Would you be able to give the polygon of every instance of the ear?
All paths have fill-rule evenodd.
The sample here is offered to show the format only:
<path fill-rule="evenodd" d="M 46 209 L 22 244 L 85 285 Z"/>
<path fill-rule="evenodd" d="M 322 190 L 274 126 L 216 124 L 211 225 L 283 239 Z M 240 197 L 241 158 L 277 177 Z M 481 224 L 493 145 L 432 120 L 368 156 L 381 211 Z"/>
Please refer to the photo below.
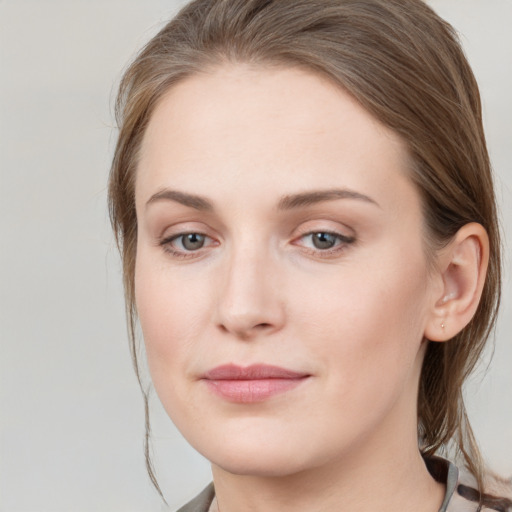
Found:
<path fill-rule="evenodd" d="M 489 257 L 489 241 L 487 233 L 481 224 L 471 223 L 461 228 L 447 247 L 441 250 L 438 255 L 436 272 L 439 279 L 440 286 L 436 287 L 424 335 L 426 339 L 440 342 L 449 340 L 459 333 L 471 321 L 478 307 L 485 281 Z"/>

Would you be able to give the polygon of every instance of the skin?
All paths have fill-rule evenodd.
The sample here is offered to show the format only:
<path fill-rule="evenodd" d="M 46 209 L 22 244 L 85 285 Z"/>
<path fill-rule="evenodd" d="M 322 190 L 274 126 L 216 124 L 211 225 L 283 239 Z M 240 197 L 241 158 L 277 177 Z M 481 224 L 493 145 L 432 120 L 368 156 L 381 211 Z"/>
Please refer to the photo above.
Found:
<path fill-rule="evenodd" d="M 330 510 L 395 510 L 437 511 L 445 490 L 429 476 L 418 450 L 416 397 L 426 334 L 444 341 L 459 328 L 456 299 L 462 292 L 474 294 L 463 310 L 469 321 L 481 278 L 452 262 L 455 253 L 482 266 L 480 235 L 470 228 L 458 242 L 457 251 L 447 250 L 437 272 L 430 272 L 424 248 L 423 222 L 419 195 L 407 175 L 408 153 L 398 136 L 380 124 L 345 92 L 309 71 L 291 68 L 255 68 L 237 63 L 191 77 L 169 90 L 153 113 L 143 141 L 136 181 L 138 240 L 135 278 L 136 300 L 153 384 L 168 414 L 192 446 L 210 460 L 221 512 L 247 511 Z M 310 376 L 293 389 L 258 403 L 232 403 L 211 392 L 202 377 L 206 371 L 227 362 L 245 366 L 261 362 L 305 373 Z M 367 197 L 331 197 L 291 207 L 283 198 L 318 191 L 350 191 Z M 188 251 L 179 235 L 196 232 L 205 236 L 203 247 Z M 329 250 L 316 248 L 311 233 L 333 233 L 334 247 Z M 460 285 L 459 276 L 472 275 L 472 284 Z M 177 192 L 201 197 L 186 202 Z"/>

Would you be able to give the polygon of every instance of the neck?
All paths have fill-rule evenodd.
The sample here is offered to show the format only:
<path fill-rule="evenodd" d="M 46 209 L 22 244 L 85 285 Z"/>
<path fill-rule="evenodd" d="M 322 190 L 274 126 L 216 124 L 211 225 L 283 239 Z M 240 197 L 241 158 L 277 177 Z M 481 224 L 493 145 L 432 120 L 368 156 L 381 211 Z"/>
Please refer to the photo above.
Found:
<path fill-rule="evenodd" d="M 349 456 L 342 461 L 338 461 L 305 471 L 280 477 L 237 475 L 225 471 L 217 466 L 212 466 L 219 512 L 234 512 L 242 510 L 249 512 L 315 512 L 335 510 L 356 510 L 360 512 L 394 512 L 398 510 L 414 510 L 418 512 L 437 512 L 443 500 L 444 486 L 436 482 L 428 472 L 416 444 L 413 449 L 405 453 L 403 446 L 383 458 L 374 453 L 370 464 Z"/>

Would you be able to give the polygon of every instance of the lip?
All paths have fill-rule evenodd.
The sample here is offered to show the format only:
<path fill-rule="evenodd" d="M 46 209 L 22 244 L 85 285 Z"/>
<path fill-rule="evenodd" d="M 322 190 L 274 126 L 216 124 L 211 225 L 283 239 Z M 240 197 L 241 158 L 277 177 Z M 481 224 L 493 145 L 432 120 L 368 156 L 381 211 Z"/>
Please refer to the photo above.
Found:
<path fill-rule="evenodd" d="M 258 364 L 245 367 L 232 364 L 217 366 L 205 373 L 202 379 L 213 393 L 231 402 L 240 403 L 253 403 L 265 401 L 276 395 L 290 391 L 298 386 L 310 377 L 310 374 L 270 365 Z"/>

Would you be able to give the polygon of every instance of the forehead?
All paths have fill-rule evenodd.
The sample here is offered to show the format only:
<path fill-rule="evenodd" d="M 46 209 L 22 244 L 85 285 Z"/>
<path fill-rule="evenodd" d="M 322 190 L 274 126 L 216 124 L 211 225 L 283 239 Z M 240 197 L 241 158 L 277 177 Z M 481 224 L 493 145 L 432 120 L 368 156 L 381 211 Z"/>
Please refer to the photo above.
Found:
<path fill-rule="evenodd" d="M 363 193 L 388 189 L 392 179 L 395 189 L 410 184 L 406 172 L 408 160 L 406 147 L 398 136 L 375 119 L 350 95 L 327 79 L 302 68 L 267 68 L 239 64 L 224 66 L 190 77 L 169 90 L 156 107 L 145 134 L 139 161 L 136 191 L 138 197 L 146 196 L 159 187 L 191 188 L 205 194 L 222 181 L 231 186 L 236 181 L 245 191 L 277 185 L 284 189 L 293 185 L 296 189 L 340 187 L 359 189 Z"/>

